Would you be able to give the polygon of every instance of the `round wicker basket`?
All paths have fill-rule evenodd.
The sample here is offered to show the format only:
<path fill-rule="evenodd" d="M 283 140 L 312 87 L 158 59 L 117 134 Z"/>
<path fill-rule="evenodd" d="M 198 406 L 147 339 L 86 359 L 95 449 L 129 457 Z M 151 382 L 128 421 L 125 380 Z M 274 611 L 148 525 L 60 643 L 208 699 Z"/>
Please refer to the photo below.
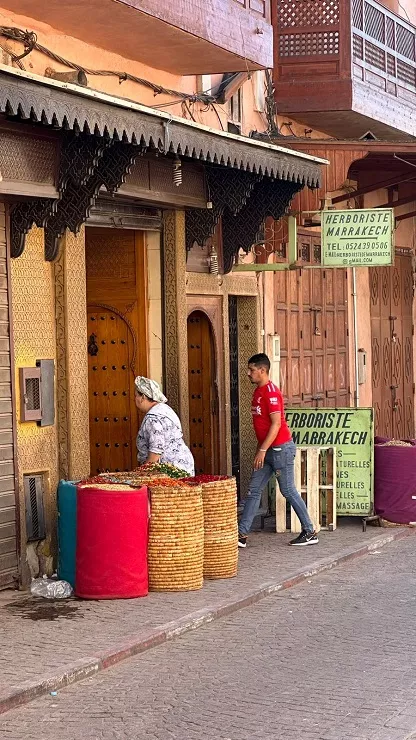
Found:
<path fill-rule="evenodd" d="M 237 490 L 235 477 L 211 482 L 202 483 L 202 491 L 204 522 L 204 578 L 211 579 L 229 578 L 236 576 L 238 567 L 238 533 L 237 510 Z"/>
<path fill-rule="evenodd" d="M 153 486 L 150 482 L 151 511 L 148 552 L 149 588 L 154 591 L 185 591 L 201 589 L 203 583 L 204 529 L 202 491 L 200 486 L 179 486 L 172 488 L 161 486 Z"/>

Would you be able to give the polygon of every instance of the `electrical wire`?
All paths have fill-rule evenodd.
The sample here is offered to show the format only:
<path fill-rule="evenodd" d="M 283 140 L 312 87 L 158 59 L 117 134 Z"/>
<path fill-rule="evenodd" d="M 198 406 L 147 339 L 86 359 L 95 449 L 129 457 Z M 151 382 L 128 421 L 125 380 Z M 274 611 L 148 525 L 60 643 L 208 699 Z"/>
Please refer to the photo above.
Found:
<path fill-rule="evenodd" d="M 399 8 L 403 11 L 408 21 L 411 22 L 411 20 L 406 9 L 401 3 L 399 0 L 398 4 Z"/>
<path fill-rule="evenodd" d="M 9 55 L 12 60 L 21 70 L 25 69 L 24 65 L 19 57 L 13 53 L 9 47 L 5 44 L 0 44 L 0 47 L 6 55 Z"/>
<path fill-rule="evenodd" d="M 211 106 L 210 106 L 215 113 L 216 115 L 222 130 L 224 131 L 225 130 L 220 116 L 217 109 L 216 104 L 215 106 L 212 102 Z"/>
<path fill-rule="evenodd" d="M 77 71 L 83 72 L 87 75 L 94 76 L 101 76 L 114 77 L 118 78 L 120 84 L 125 81 L 131 81 L 153 90 L 155 96 L 162 94 L 174 96 L 179 101 L 201 102 L 205 104 L 209 104 L 215 101 L 215 97 L 202 93 L 185 93 L 158 85 L 150 81 L 124 71 L 88 69 L 57 54 L 41 44 L 38 43 L 36 34 L 34 32 L 21 29 L 16 27 L 10 27 L 0 26 L 0 35 L 10 40 L 23 44 L 24 49 L 24 53 L 18 56 L 14 55 L 17 62 L 20 61 L 33 51 L 35 50 L 44 54 L 57 63 Z"/>

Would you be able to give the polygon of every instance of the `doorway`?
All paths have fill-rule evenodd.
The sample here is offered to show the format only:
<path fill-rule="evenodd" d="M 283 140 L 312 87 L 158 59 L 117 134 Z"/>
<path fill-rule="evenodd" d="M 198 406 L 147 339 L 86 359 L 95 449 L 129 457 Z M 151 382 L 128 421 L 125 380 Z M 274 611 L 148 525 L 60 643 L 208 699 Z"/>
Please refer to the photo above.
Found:
<path fill-rule="evenodd" d="M 400 439 L 414 437 L 414 393 L 413 370 L 413 321 L 412 317 L 413 299 L 413 268 L 411 256 L 396 254 L 394 267 L 370 268 L 371 314 L 373 404 L 375 416 L 375 434 L 379 436 Z"/>
<path fill-rule="evenodd" d="M 275 273 L 275 325 L 281 344 L 280 383 L 287 405 L 311 407 L 349 407 L 348 312 L 348 273 L 346 269 L 332 269 L 301 269 Z M 319 233 L 312 236 L 299 228 L 298 235 L 298 262 L 308 268 L 321 262 L 321 246 Z"/>
<path fill-rule="evenodd" d="M 195 467 L 196 473 L 214 474 L 218 472 L 219 466 L 219 406 L 218 389 L 216 378 L 215 346 L 211 323 L 205 313 L 201 311 L 193 311 L 188 318 L 187 326 L 188 342 L 189 409 L 190 445 L 195 461 Z"/>
<path fill-rule="evenodd" d="M 144 232 L 138 231 L 90 227 L 86 229 L 86 278 L 87 284 L 89 405 L 91 474 L 95 475 L 101 471 L 130 470 L 137 466 L 136 439 L 139 421 L 134 400 L 134 379 L 139 374 L 147 375 L 147 325 L 146 290 L 147 286 Z"/>

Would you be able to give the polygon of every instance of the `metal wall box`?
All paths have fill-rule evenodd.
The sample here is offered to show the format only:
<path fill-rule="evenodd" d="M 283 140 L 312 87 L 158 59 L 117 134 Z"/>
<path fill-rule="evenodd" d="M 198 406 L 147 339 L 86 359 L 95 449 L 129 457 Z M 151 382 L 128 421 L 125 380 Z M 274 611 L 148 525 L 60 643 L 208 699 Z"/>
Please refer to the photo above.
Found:
<path fill-rule="evenodd" d="M 53 425 L 55 422 L 55 364 L 54 360 L 44 359 L 36 360 L 36 367 L 40 369 L 41 385 L 41 405 L 42 407 L 40 420 L 38 421 L 38 425 L 42 427 Z"/>
<path fill-rule="evenodd" d="M 55 424 L 55 365 L 54 360 L 37 360 L 34 368 L 19 368 L 20 390 L 20 418 L 21 422 L 29 422 L 36 421 L 40 427 L 49 426 Z"/>
<path fill-rule="evenodd" d="M 26 529 L 27 541 L 34 541 L 44 539 L 46 535 L 44 507 L 44 476 L 41 474 L 28 474 L 23 476 L 25 501 L 26 521 Z"/>
<path fill-rule="evenodd" d="M 20 390 L 20 418 L 21 422 L 35 421 L 39 421 L 42 417 L 41 384 L 41 372 L 40 368 L 19 368 Z"/>

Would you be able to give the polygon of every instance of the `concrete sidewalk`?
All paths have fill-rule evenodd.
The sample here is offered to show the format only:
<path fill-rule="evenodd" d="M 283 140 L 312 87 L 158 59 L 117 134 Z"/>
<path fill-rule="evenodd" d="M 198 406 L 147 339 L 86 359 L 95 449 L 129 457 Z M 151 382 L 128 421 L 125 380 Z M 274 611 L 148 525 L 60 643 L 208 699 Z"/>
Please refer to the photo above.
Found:
<path fill-rule="evenodd" d="M 145 599 L 88 602 L 74 599 L 53 603 L 14 592 L 0 593 L 0 714 L 40 695 L 91 675 L 124 659 L 256 602 L 270 594 L 309 579 L 318 573 L 350 560 L 377 550 L 393 540 L 414 535 L 416 530 L 409 528 L 379 529 L 370 527 L 363 534 L 360 521 L 342 520 L 341 525 L 334 533 L 321 532 L 319 546 L 293 549 L 287 546 L 290 535 L 277 535 L 271 531 L 272 522 L 268 521 L 269 530 L 251 535 L 248 548 L 240 552 L 239 574 L 235 579 L 205 582 L 204 588 L 198 592 L 160 594 L 152 593 Z"/>

